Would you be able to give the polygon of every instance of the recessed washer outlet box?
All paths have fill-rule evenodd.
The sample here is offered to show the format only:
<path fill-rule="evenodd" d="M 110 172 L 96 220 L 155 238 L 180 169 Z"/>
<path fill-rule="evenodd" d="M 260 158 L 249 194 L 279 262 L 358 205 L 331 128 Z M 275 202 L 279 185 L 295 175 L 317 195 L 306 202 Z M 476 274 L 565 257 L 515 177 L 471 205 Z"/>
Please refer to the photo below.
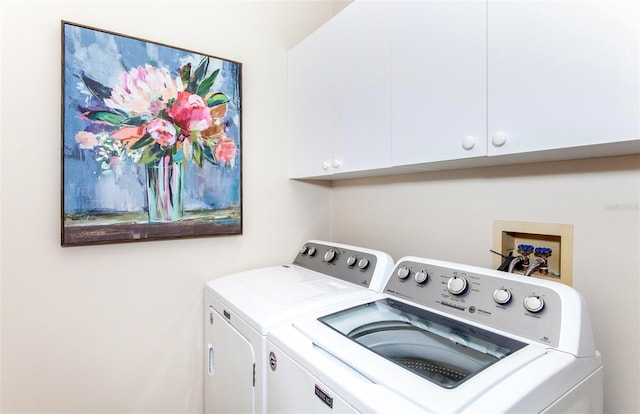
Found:
<path fill-rule="evenodd" d="M 560 282 L 572 286 L 573 238 L 573 225 L 565 224 L 526 222 L 494 220 L 494 227 L 493 250 L 505 256 L 513 255 L 519 256 L 518 245 L 529 245 L 535 248 L 539 247 L 552 249 L 551 255 L 547 258 L 548 264 L 548 274 L 545 275 L 536 270 L 529 276 Z M 498 268 L 504 259 L 498 255 L 494 255 L 493 263 L 494 268 Z M 529 256 L 531 264 L 535 261 L 536 256 L 532 252 Z M 517 270 L 512 273 L 524 275 L 524 271 Z"/>

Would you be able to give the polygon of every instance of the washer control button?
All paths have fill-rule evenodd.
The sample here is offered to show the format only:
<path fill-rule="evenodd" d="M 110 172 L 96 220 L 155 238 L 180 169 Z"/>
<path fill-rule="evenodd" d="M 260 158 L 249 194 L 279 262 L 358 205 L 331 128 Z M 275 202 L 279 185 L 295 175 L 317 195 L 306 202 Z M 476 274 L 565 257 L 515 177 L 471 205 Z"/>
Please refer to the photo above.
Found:
<path fill-rule="evenodd" d="M 316 248 L 312 246 L 308 248 L 307 253 L 310 256 L 314 256 L 316 252 Z"/>
<path fill-rule="evenodd" d="M 402 279 L 406 279 L 410 274 L 410 270 L 408 267 L 404 266 L 403 266 L 398 269 L 397 274 L 398 278 Z"/>
<path fill-rule="evenodd" d="M 461 295 L 466 291 L 467 287 L 467 281 L 463 277 L 455 276 L 450 278 L 447 284 L 447 288 L 449 292 L 455 295 Z"/>
<path fill-rule="evenodd" d="M 326 262 L 331 262 L 335 259 L 336 255 L 336 251 L 334 249 L 330 249 L 325 252 L 323 260 Z"/>
<path fill-rule="evenodd" d="M 544 307 L 544 302 L 541 296 L 527 296 L 524 300 L 523 304 L 526 310 L 530 312 L 535 313 L 540 312 Z"/>
<path fill-rule="evenodd" d="M 499 304 L 506 304 L 510 302 L 511 298 L 511 293 L 508 289 L 504 288 L 500 288 L 500 289 L 495 290 L 493 296 L 495 302 Z"/>
<path fill-rule="evenodd" d="M 427 272 L 423 270 L 416 273 L 414 276 L 415 281 L 419 284 L 424 284 L 428 279 L 428 274 Z"/>
<path fill-rule="evenodd" d="M 352 255 L 348 257 L 346 261 L 347 266 L 349 266 L 350 267 L 355 265 L 357 261 L 357 257 L 353 255 Z"/>
<path fill-rule="evenodd" d="M 361 258 L 358 263 L 358 267 L 361 269 L 366 269 L 369 265 L 369 260 L 366 258 Z"/>

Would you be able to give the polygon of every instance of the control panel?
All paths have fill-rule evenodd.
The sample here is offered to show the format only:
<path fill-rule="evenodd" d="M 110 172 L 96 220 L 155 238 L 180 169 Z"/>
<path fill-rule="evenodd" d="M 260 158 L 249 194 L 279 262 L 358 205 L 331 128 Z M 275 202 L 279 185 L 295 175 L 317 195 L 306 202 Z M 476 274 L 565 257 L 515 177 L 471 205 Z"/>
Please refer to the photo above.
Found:
<path fill-rule="evenodd" d="M 375 275 L 379 260 L 378 255 L 381 254 L 374 251 L 359 250 L 347 246 L 335 244 L 327 244 L 316 242 L 307 242 L 301 248 L 295 258 L 293 264 L 331 276 L 342 280 L 368 288 L 372 288 L 372 283 Z M 385 255 L 383 261 L 391 263 L 391 258 Z M 386 274 L 390 269 L 390 265 L 385 272 Z"/>
<path fill-rule="evenodd" d="M 496 271 L 468 266 L 457 267 L 453 264 L 416 258 L 416 260 L 402 260 L 396 266 L 384 289 L 384 293 L 459 317 L 463 318 L 551 346 L 558 346 L 561 326 L 561 297 L 555 290 L 525 277 L 516 278 L 502 275 Z"/>

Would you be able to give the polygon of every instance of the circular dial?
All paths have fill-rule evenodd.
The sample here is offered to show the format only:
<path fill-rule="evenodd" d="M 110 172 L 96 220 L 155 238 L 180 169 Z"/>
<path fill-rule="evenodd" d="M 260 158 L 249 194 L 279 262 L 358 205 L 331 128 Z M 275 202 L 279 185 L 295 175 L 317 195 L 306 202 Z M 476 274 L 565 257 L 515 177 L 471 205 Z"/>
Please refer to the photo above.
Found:
<path fill-rule="evenodd" d="M 369 260 L 367 258 L 363 258 L 358 261 L 358 266 L 360 269 L 364 269 L 367 268 L 369 264 Z"/>
<path fill-rule="evenodd" d="M 544 300 L 539 296 L 527 296 L 524 300 L 523 304 L 526 310 L 530 312 L 535 313 L 540 312 L 544 307 Z"/>
<path fill-rule="evenodd" d="M 352 255 L 347 258 L 346 263 L 349 266 L 354 266 L 357 261 L 357 257 Z"/>
<path fill-rule="evenodd" d="M 334 260 L 336 256 L 336 252 L 334 249 L 330 249 L 325 252 L 323 260 L 326 262 L 330 262 Z"/>
<path fill-rule="evenodd" d="M 307 253 L 310 256 L 314 256 L 316 252 L 316 248 L 312 246 L 308 248 Z"/>
<path fill-rule="evenodd" d="M 414 278 L 417 283 L 421 284 L 425 283 L 428 279 L 428 274 L 425 270 L 417 272 L 414 276 Z"/>
<path fill-rule="evenodd" d="M 409 268 L 405 266 L 401 267 L 400 267 L 397 272 L 397 276 L 401 279 L 405 279 L 409 276 L 410 272 Z"/>
<path fill-rule="evenodd" d="M 504 288 L 500 288 L 500 289 L 495 290 L 493 296 L 495 302 L 499 304 L 507 304 L 511 299 L 511 293 L 508 289 Z"/>
<path fill-rule="evenodd" d="M 463 294 L 466 290 L 467 286 L 467 282 L 464 278 L 457 276 L 453 276 L 455 277 L 450 278 L 447 284 L 447 288 L 449 292 L 455 295 L 459 295 Z"/>
<path fill-rule="evenodd" d="M 303 245 L 303 246 L 300 251 L 301 254 L 303 255 L 307 254 L 308 250 L 309 249 L 307 245 Z"/>

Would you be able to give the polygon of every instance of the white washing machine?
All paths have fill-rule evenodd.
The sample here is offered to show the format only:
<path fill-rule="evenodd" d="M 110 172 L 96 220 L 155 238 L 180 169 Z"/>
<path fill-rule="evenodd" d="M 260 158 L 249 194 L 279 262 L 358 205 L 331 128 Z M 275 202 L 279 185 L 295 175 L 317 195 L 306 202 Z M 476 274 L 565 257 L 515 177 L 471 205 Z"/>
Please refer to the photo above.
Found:
<path fill-rule="evenodd" d="M 388 254 L 374 250 L 341 244 L 313 240 L 306 243 L 296 256 L 292 264 L 262 268 L 230 275 L 209 281 L 204 289 L 204 333 L 205 360 L 204 387 L 204 412 L 209 413 L 260 413 L 266 410 L 265 384 L 266 370 L 268 365 L 266 357 L 266 335 L 273 325 L 289 320 L 310 310 L 357 299 L 374 290 L 381 291 L 393 268 L 393 260 Z"/>
<path fill-rule="evenodd" d="M 383 292 L 315 311 L 273 328 L 268 335 L 267 348 L 271 364 L 267 377 L 268 409 L 269 413 L 378 412 L 483 413 L 602 413 L 603 373 L 601 357 L 594 345 L 589 317 L 583 299 L 574 289 L 558 283 L 481 268 L 415 257 L 405 257 L 398 262 Z"/>

